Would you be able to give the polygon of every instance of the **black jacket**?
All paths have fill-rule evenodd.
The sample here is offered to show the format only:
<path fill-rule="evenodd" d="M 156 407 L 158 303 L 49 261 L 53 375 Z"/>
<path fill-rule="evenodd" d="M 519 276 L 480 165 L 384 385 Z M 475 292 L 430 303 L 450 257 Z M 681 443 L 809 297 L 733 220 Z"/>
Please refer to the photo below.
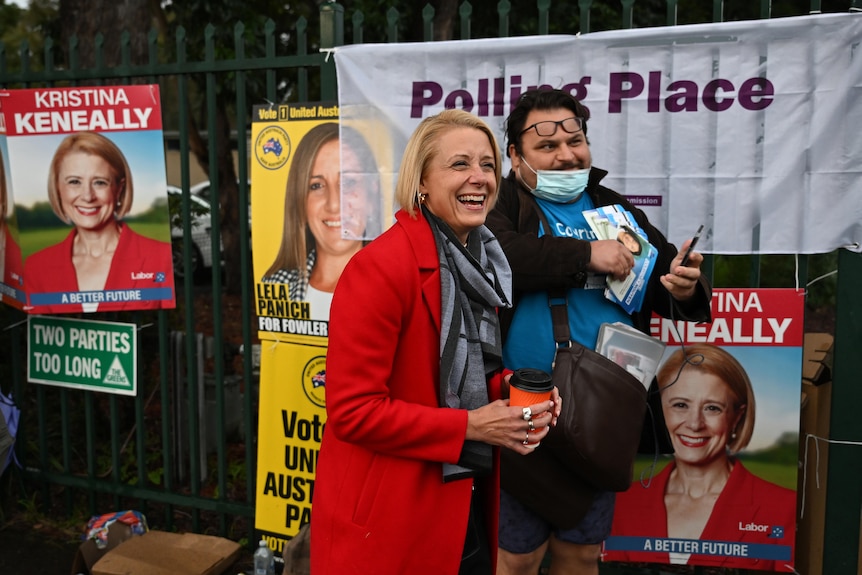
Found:
<path fill-rule="evenodd" d="M 586 281 L 591 253 L 590 241 L 547 234 L 539 238 L 540 210 L 533 196 L 516 178 L 513 171 L 501 182 L 498 200 L 485 223 L 498 238 L 513 270 L 516 306 L 519 293 L 584 287 Z M 658 256 L 654 270 L 649 280 L 642 309 L 632 316 L 634 325 L 643 332 L 648 333 L 650 316 L 655 312 L 662 316 L 684 321 L 711 322 L 710 305 L 711 287 L 706 278 L 702 275 L 694 296 L 684 303 L 674 300 L 658 279 L 668 271 L 678 249 L 666 239 L 663 234 L 650 224 L 645 214 L 616 192 L 599 184 L 608 172 L 592 167 L 586 191 L 596 206 L 618 204 L 631 213 L 647 235 L 650 243 L 658 249 Z M 501 310 L 504 329 L 508 327 L 513 309 Z"/>

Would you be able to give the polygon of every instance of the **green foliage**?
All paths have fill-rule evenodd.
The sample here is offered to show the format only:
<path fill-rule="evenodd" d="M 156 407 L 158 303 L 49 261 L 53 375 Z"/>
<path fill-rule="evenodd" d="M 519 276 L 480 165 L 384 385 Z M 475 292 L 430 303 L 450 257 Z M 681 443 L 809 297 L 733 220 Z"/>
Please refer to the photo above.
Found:
<path fill-rule="evenodd" d="M 62 222 L 58 219 L 49 202 L 45 201 L 41 202 L 37 202 L 29 208 L 18 204 L 15 205 L 15 211 L 18 223 L 21 229 L 30 229 L 34 228 L 59 226 Z"/>
<path fill-rule="evenodd" d="M 22 62 L 22 48 L 26 47 L 23 52 L 28 61 L 31 70 L 39 70 L 44 69 L 44 63 L 43 54 L 45 45 L 44 38 L 59 36 L 60 25 L 58 14 L 59 0 L 30 0 L 28 9 L 25 10 L 14 4 L 0 4 L 0 38 L 6 50 L 6 63 L 7 69 L 20 70 Z"/>
<path fill-rule="evenodd" d="M 749 462 L 758 462 L 764 464 L 770 464 L 796 467 L 798 460 L 798 453 L 799 437 L 798 433 L 792 432 L 784 432 L 776 441 L 773 445 L 765 449 L 754 452 L 742 452 L 739 457 L 746 462 L 746 466 L 749 467 Z"/>
<path fill-rule="evenodd" d="M 811 310 L 836 306 L 837 276 L 833 273 L 837 268 L 838 251 L 825 254 L 804 255 L 722 256 L 715 256 L 712 280 L 715 287 L 751 287 L 756 274 L 759 278 L 759 287 L 770 288 L 795 288 L 806 289 L 806 303 Z M 797 278 L 806 268 L 807 272 L 797 285 Z"/>
<path fill-rule="evenodd" d="M 171 193 L 168 196 L 168 206 L 170 217 L 170 222 L 172 227 L 180 228 L 183 226 L 182 195 Z M 210 209 L 196 202 L 190 201 L 189 204 L 190 218 L 192 222 L 199 217 L 209 215 Z"/>

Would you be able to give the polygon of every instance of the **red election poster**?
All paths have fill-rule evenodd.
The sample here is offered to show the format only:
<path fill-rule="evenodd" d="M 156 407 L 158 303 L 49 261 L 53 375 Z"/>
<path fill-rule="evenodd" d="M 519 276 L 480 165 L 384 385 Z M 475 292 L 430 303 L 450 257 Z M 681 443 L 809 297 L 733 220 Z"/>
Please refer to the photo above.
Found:
<path fill-rule="evenodd" d="M 23 266 L 23 288 L 27 301 L 25 311 L 44 314 L 170 308 L 175 306 L 169 218 L 159 88 L 154 85 L 9 90 L 0 92 L 0 107 L 6 126 L 10 188 L 14 197 Z"/>
<path fill-rule="evenodd" d="M 20 309 L 26 304 L 26 295 L 23 290 L 23 272 L 20 245 L 18 239 L 18 227 L 13 207 L 14 203 L 11 190 L 6 132 L 2 114 L 0 114 L 0 301 Z"/>
<path fill-rule="evenodd" d="M 606 561 L 648 562 L 794 573 L 796 502 L 803 333 L 803 292 L 790 289 L 718 289 L 713 292 L 711 324 L 694 324 L 653 317 L 650 334 L 668 343 L 657 376 L 661 408 L 673 448 L 673 455 L 644 457 L 636 466 L 635 479 L 629 490 L 618 494 L 611 535 L 605 542 L 603 556 Z"/>

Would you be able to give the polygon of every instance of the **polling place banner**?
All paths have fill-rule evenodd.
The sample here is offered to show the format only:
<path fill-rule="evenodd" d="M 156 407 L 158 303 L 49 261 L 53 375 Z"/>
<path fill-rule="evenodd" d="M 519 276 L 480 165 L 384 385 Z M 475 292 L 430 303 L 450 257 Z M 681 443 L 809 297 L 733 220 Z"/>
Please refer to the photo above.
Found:
<path fill-rule="evenodd" d="M 794 565 L 804 305 L 803 292 L 791 289 L 715 289 L 711 300 L 713 322 L 698 324 L 653 317 L 650 334 L 668 344 L 657 376 L 661 388 L 661 407 L 675 453 L 667 456 L 639 456 L 632 487 L 618 495 L 611 535 L 604 544 L 604 559 L 610 561 L 668 563 L 795 573 Z"/>
<path fill-rule="evenodd" d="M 594 166 L 610 171 L 603 182 L 641 207 L 672 242 L 680 244 L 704 224 L 706 228 L 698 248 L 714 254 L 781 253 L 825 253 L 841 247 L 862 252 L 862 143 L 857 127 L 862 124 L 862 62 L 856 50 L 862 31 L 862 15 L 853 13 L 599 32 L 576 36 L 545 36 L 441 42 L 372 44 L 338 47 L 335 52 L 342 122 L 370 121 L 386 128 L 395 142 L 404 142 L 421 119 L 447 108 L 462 108 L 485 119 L 505 149 L 505 119 L 520 94 L 532 87 L 546 86 L 570 91 L 590 109 L 588 132 Z"/>

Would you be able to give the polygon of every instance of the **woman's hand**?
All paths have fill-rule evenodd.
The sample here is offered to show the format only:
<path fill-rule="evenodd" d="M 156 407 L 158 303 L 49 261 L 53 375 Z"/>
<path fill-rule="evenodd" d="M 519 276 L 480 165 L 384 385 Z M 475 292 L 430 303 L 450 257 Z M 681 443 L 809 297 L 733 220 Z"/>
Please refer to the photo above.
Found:
<path fill-rule="evenodd" d="M 478 441 L 510 449 L 522 454 L 529 454 L 550 431 L 550 426 L 555 423 L 560 411 L 559 406 L 560 398 L 556 387 L 552 393 L 552 399 L 526 407 L 510 406 L 508 400 L 497 400 L 480 408 L 468 412 L 468 422 L 466 439 Z"/>

